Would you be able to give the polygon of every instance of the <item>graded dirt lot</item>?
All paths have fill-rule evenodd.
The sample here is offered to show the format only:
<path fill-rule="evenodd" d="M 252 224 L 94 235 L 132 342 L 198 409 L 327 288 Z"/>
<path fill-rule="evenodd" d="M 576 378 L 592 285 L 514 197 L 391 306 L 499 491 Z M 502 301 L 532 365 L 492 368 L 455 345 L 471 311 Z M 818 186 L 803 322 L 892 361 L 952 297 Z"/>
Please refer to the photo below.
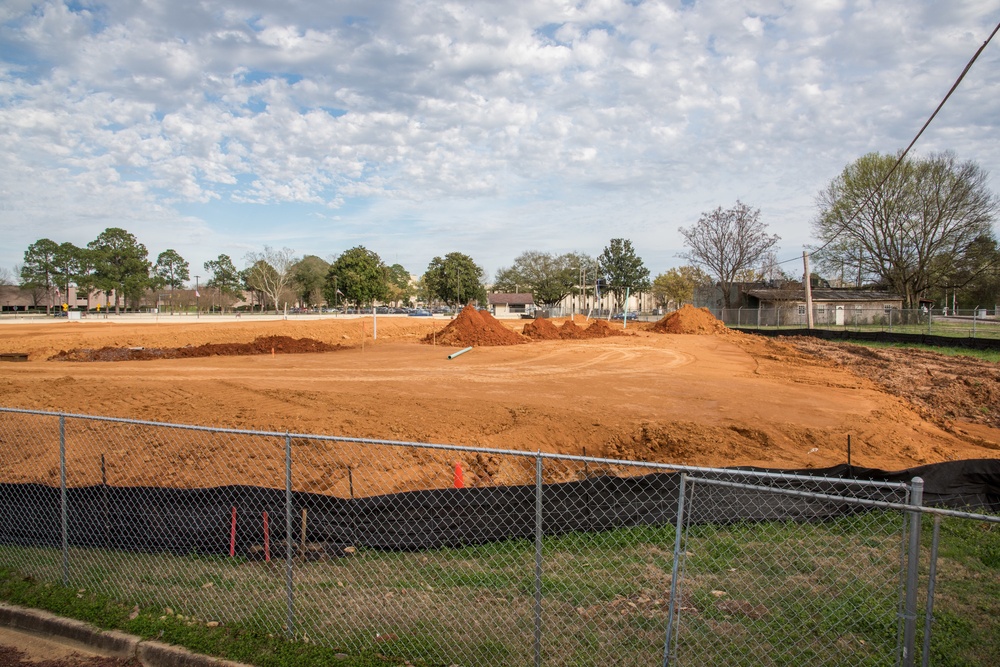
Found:
<path fill-rule="evenodd" d="M 371 318 L 299 321 L 217 320 L 161 317 L 158 322 L 136 323 L 114 319 L 77 322 L 10 323 L 0 326 L 0 353 L 28 353 L 28 363 L 0 363 L 0 406 L 68 412 L 187 424 L 464 445 L 588 455 L 716 466 L 751 465 L 784 468 L 821 467 L 846 462 L 846 436 L 852 435 L 854 464 L 891 469 L 955 459 L 1000 458 L 1000 427 L 984 417 L 999 406 L 974 404 L 998 394 L 965 394 L 947 414 L 907 395 L 908 380 L 895 387 L 880 380 L 914 368 L 907 356 L 874 358 L 879 370 L 870 379 L 812 351 L 783 342 L 700 326 L 701 335 L 664 333 L 631 321 L 623 335 L 578 339 L 525 340 L 524 344 L 482 346 L 449 361 L 462 344 L 434 345 L 448 319 L 379 317 L 373 342 Z M 279 344 L 273 352 L 257 343 L 257 354 L 104 362 L 50 361 L 57 353 L 83 349 L 182 348 L 211 344 L 249 344 L 267 337 L 310 340 L 336 347 L 330 352 L 291 353 Z M 447 485 L 454 452 L 430 453 L 380 464 L 400 489 Z M 128 483 L 201 485 L 233 481 L 213 479 L 213 465 L 193 465 L 191 452 L 176 451 L 174 472 L 130 468 Z M 465 456 L 466 484 L 525 482 L 531 472 L 490 456 Z M 49 452 L 19 450 L 4 469 L 12 481 L 50 481 L 55 472 Z M 953 385 L 974 374 L 993 392 L 1000 386 L 1000 365 L 979 362 L 950 377 Z M 488 323 L 521 334 L 522 320 Z M 339 485 L 322 485 L 318 480 L 308 490 L 342 493 Z M 958 363 L 935 354 L 933 364 Z"/>

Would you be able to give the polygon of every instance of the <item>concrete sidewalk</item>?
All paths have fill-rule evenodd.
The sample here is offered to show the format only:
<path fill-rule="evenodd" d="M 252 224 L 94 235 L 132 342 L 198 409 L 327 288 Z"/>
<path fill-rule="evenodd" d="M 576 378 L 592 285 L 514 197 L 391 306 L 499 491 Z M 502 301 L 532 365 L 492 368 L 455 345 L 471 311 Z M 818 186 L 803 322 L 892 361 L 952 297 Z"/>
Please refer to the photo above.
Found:
<path fill-rule="evenodd" d="M 251 667 L 243 664 L 193 653 L 183 648 L 141 638 L 116 631 L 103 631 L 91 625 L 78 620 L 62 618 L 48 612 L 0 603 L 0 643 L 7 643 L 25 651 L 32 649 L 43 654 L 50 651 L 53 657 L 61 657 L 65 655 L 64 651 L 123 659 L 135 659 L 146 667 Z M 15 643 L 22 640 L 31 645 L 21 646 Z"/>

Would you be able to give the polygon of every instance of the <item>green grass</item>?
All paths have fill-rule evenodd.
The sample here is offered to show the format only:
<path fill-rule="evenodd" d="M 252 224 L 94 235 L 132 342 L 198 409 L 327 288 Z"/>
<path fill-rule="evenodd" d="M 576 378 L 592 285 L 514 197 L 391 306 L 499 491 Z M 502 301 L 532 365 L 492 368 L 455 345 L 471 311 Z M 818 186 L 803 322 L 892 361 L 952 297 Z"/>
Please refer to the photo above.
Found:
<path fill-rule="evenodd" d="M 531 540 L 511 540 L 495 544 L 409 553 L 359 549 L 355 557 L 295 564 L 295 637 L 286 639 L 285 563 L 74 549 L 70 552 L 70 587 L 60 587 L 61 555 L 58 550 L 0 546 L 0 598 L 216 655 L 267 667 L 299 665 L 520 665 L 533 663 L 535 550 Z M 737 665 L 892 664 L 897 639 L 901 520 L 897 513 L 872 512 L 819 523 L 770 522 L 693 526 L 686 533 L 676 654 L 679 664 Z M 660 664 L 665 636 L 674 540 L 671 525 L 546 537 L 543 544 L 543 661 L 545 665 Z M 935 665 L 993 665 L 1000 652 L 1000 526 L 950 519 L 943 524 L 931 657 Z M 929 520 L 923 533 L 925 579 L 931 532 Z M 141 613 L 129 618 L 135 604 Z"/>

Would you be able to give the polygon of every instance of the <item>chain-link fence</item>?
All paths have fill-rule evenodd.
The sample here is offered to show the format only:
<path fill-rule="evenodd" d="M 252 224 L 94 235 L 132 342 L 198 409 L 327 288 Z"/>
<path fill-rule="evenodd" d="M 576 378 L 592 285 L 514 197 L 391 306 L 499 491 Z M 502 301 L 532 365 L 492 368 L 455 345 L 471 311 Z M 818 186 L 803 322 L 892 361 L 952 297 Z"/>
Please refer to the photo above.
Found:
<path fill-rule="evenodd" d="M 506 665 L 608 665 L 912 664 L 918 648 L 917 566 L 912 518 L 920 491 L 905 483 L 692 467 L 515 451 L 210 428 L 0 409 L 0 561 L 5 567 L 41 581 L 58 582 L 189 620 L 245 626 L 354 653 L 373 651 L 419 664 Z M 465 485 L 463 474 L 475 471 L 476 486 Z M 493 485 L 490 476 L 516 481 L 511 485 Z"/>
<path fill-rule="evenodd" d="M 848 330 L 859 332 L 882 332 L 904 334 L 917 334 L 937 336 L 1000 339 L 1000 317 L 995 307 L 964 310 L 934 309 L 900 309 L 892 307 L 871 307 L 829 304 L 813 306 L 813 324 L 815 328 Z M 753 308 L 712 309 L 712 313 L 729 326 L 740 328 L 769 329 L 805 329 L 809 324 L 805 305 L 790 303 L 784 306 Z"/>

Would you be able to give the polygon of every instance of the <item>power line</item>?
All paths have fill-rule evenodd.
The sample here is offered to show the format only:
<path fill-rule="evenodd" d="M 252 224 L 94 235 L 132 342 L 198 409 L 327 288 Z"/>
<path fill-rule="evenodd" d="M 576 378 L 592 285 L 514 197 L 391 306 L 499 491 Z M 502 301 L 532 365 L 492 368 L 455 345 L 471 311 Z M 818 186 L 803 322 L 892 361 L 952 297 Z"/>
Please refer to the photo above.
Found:
<path fill-rule="evenodd" d="M 1000 21 L 989 36 L 974 54 L 942 100 L 899 157 L 893 166 L 860 206 L 853 213 L 846 222 L 841 225 L 841 229 L 830 239 L 817 249 L 809 253 L 813 255 L 820 253 L 837 239 L 840 235 L 862 212 L 903 161 L 909 152 L 957 88 L 980 55 L 1000 29 Z M 776 262 L 777 265 L 798 261 L 802 258 L 794 257 L 787 260 Z"/>

